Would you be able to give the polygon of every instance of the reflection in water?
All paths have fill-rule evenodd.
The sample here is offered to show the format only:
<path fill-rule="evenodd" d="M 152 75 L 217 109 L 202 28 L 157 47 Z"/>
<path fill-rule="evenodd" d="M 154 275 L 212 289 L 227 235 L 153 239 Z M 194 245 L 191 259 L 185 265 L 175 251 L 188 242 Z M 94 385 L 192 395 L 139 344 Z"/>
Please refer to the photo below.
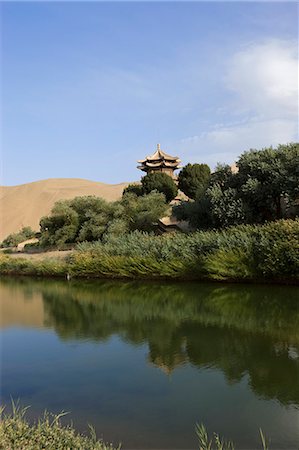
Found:
<path fill-rule="evenodd" d="M 299 304 L 297 300 L 298 289 L 294 287 L 204 284 L 190 283 L 153 283 L 98 281 L 41 281 L 23 280 L 18 283 L 9 279 L 1 281 L 0 290 L 1 298 L 22 295 L 28 305 L 37 305 L 37 299 L 42 298 L 44 308 L 35 307 L 31 325 L 20 307 L 21 301 L 12 303 L 10 313 L 8 302 L 4 302 L 6 319 L 5 326 L 20 324 L 24 318 L 23 326 L 40 326 L 43 320 L 43 327 L 53 328 L 63 342 L 74 341 L 107 342 L 111 336 L 116 335 L 124 342 L 136 348 L 146 344 L 148 365 L 159 368 L 168 375 L 173 374 L 181 367 L 192 367 L 220 371 L 225 377 L 227 385 L 234 385 L 244 381 L 257 398 L 278 400 L 281 405 L 299 406 Z"/>
<path fill-rule="evenodd" d="M 149 349 L 148 361 L 169 374 L 178 366 L 190 363 L 197 367 L 221 369 L 230 383 L 238 382 L 248 373 L 251 388 L 260 396 L 277 399 L 284 404 L 292 403 L 299 404 L 299 306 L 296 287 L 260 286 L 179 284 L 148 284 L 136 282 L 82 282 L 40 281 L 33 283 L 24 279 L 22 286 L 27 297 L 31 296 L 33 300 L 42 294 L 44 304 L 45 326 L 54 327 L 58 335 L 63 339 L 89 339 L 97 341 L 106 341 L 112 334 L 117 334 L 125 341 L 136 346 L 147 342 Z M 15 285 L 6 280 L 1 283 L 11 288 Z"/>

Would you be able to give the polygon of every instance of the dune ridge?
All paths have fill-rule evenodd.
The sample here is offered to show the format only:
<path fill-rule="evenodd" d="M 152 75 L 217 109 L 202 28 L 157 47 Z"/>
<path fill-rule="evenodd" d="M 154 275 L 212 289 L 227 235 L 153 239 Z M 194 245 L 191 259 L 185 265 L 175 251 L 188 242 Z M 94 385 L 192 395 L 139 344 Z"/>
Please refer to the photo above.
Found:
<path fill-rule="evenodd" d="M 7 235 L 18 231 L 24 226 L 31 226 L 36 232 L 39 228 L 40 218 L 48 214 L 56 201 L 64 199 L 70 199 L 78 196 L 93 195 L 101 197 L 108 201 L 114 201 L 120 198 L 123 190 L 129 183 L 110 184 L 75 178 L 52 178 L 50 179 L 42 180 L 14 186 L 0 186 L 0 210 L 1 214 L 0 231 L 0 241 L 2 241 Z"/>

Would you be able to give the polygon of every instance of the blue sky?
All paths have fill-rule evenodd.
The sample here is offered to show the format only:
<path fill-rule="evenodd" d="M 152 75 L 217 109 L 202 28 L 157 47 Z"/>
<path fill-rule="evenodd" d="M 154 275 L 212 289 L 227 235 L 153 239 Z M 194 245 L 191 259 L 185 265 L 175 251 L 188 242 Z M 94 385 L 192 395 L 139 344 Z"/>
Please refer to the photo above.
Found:
<path fill-rule="evenodd" d="M 73 2 L 2 2 L 2 11 L 2 146 L 3 184 L 12 185 L 53 177 L 76 177 L 111 183 L 138 180 L 142 173 L 136 169 L 136 160 L 152 153 L 157 143 L 168 153 L 180 156 L 183 162 L 206 162 L 213 168 L 217 162 L 231 163 L 245 150 L 298 140 L 298 4 L 291 2 L 276 3 L 232 2 Z"/>

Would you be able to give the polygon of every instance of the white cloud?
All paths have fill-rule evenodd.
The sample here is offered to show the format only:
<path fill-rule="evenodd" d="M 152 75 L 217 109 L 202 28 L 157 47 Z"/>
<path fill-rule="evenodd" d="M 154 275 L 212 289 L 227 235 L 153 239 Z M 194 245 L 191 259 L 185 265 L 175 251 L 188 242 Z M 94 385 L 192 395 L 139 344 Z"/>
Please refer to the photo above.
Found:
<path fill-rule="evenodd" d="M 298 52 L 296 42 L 272 40 L 258 45 L 251 45 L 239 52 L 235 54 L 231 61 L 226 79 L 228 87 L 238 95 L 238 99 L 244 106 L 253 110 L 258 114 L 265 114 L 273 116 L 281 116 L 281 114 L 293 114 L 298 112 Z"/>
<path fill-rule="evenodd" d="M 180 146 L 183 152 L 186 147 L 186 156 L 189 160 L 198 161 L 206 161 L 213 166 L 219 161 L 224 162 L 232 162 L 240 153 L 251 148 L 260 148 L 298 140 L 298 60 L 297 47 L 293 41 L 286 41 L 273 40 L 257 44 L 251 44 L 235 54 L 228 62 L 224 83 L 226 88 L 233 96 L 233 100 L 228 109 L 227 105 L 219 105 L 227 111 L 232 111 L 226 117 L 226 122 L 216 125 L 204 132 L 190 138 L 182 139 Z M 232 121 L 231 116 L 240 120 Z"/>

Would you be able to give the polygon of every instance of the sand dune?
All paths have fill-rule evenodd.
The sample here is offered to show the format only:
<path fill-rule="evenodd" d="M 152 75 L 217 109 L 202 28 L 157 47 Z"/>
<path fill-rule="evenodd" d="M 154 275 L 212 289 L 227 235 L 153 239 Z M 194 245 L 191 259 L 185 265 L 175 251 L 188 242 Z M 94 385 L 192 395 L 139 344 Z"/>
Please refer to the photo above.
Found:
<path fill-rule="evenodd" d="M 24 226 L 30 226 L 35 230 L 39 230 L 39 221 L 41 217 L 48 214 L 56 201 L 62 199 L 70 199 L 77 196 L 94 195 L 101 197 L 109 201 L 113 201 L 120 198 L 123 190 L 127 183 L 122 183 L 113 185 L 81 179 L 48 179 L 16 186 L 4 186 L 0 187 L 0 211 L 1 215 L 0 230 L 0 242 L 10 233 L 19 231 Z"/>

